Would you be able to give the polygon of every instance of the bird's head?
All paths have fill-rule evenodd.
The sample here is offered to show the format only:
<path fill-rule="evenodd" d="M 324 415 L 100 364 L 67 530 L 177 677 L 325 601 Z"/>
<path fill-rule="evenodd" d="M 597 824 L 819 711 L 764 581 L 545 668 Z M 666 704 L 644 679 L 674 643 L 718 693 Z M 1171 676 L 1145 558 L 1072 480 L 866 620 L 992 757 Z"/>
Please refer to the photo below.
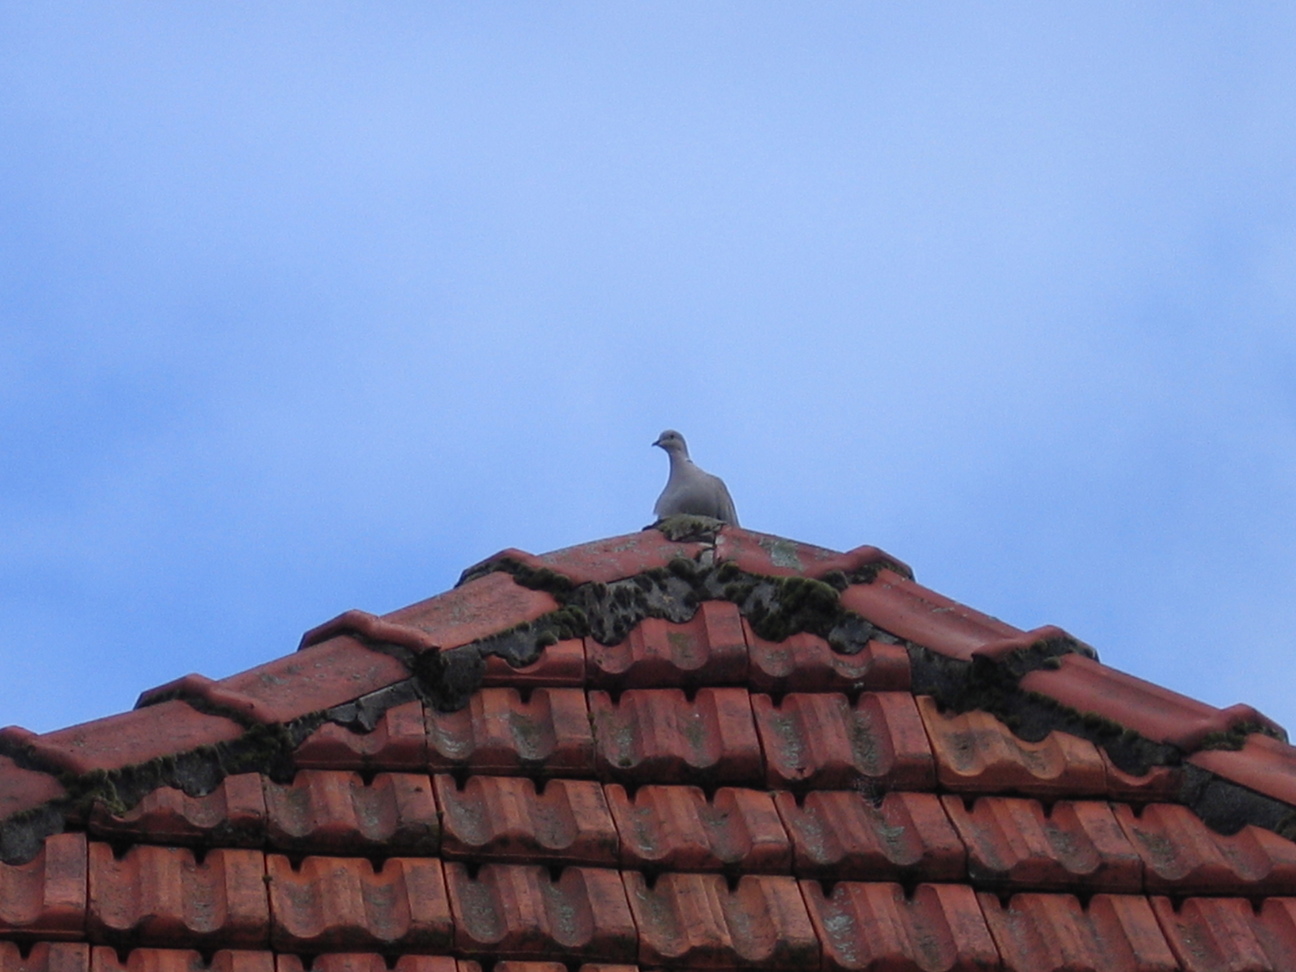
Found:
<path fill-rule="evenodd" d="M 662 432 L 653 445 L 661 448 L 669 454 L 680 454 L 687 457 L 688 451 L 684 438 L 680 433 L 674 430 L 669 429 Z"/>

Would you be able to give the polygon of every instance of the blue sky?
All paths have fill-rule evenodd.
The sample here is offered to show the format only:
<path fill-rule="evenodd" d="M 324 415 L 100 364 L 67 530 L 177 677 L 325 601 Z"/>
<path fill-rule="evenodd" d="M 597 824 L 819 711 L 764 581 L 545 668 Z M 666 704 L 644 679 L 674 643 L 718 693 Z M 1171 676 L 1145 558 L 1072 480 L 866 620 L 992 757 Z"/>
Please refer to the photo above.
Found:
<path fill-rule="evenodd" d="M 540 552 L 643 527 L 665 477 L 665 456 L 648 445 L 667 425 L 684 431 L 700 464 L 726 477 L 746 526 L 842 550 L 872 542 L 913 565 L 920 582 L 1024 628 L 1055 622 L 1095 645 L 1108 663 L 1220 706 L 1246 700 L 1296 731 L 1296 12 L 1285 4 L 329 4 L 25 4 L 0 1 L 0 721 L 44 731 L 129 708 L 140 691 L 194 670 L 218 678 L 293 650 L 300 632 L 352 606 L 382 613 L 450 587 L 462 568 L 506 546 Z"/>

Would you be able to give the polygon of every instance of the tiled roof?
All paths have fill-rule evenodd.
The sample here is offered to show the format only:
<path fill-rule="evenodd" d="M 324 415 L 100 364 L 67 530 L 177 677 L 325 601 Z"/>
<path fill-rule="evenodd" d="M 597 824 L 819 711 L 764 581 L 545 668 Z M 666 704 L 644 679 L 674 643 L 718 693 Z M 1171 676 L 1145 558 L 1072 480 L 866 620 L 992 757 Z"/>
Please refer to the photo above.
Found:
<path fill-rule="evenodd" d="M 1296 754 L 1279 728 L 1245 705 L 1218 710 L 1102 665 L 1092 649 L 1055 627 L 1024 632 L 918 586 L 906 566 L 872 547 L 839 553 L 696 519 L 677 518 L 648 531 L 537 556 L 510 549 L 469 570 L 454 590 L 382 617 L 353 610 L 305 635 L 299 651 L 221 681 L 192 675 L 143 694 L 135 711 L 39 736 L 13 726 L 0 733 L 0 972 L 627 972 L 638 969 L 1018 970 L 1296 970 Z"/>

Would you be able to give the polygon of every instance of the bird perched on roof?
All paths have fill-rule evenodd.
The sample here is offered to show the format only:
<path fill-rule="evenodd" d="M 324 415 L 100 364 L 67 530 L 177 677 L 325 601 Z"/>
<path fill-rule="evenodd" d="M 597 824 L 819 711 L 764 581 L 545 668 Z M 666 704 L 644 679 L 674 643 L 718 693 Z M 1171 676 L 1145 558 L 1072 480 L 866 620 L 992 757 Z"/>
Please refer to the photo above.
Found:
<path fill-rule="evenodd" d="M 683 437 L 679 432 L 669 429 L 662 432 L 653 445 L 661 448 L 667 453 L 670 463 L 670 473 L 667 483 L 654 508 L 655 515 L 660 519 L 679 514 L 707 516 L 738 527 L 739 523 L 734 504 L 727 488 L 721 479 L 704 471 L 691 460 Z"/>

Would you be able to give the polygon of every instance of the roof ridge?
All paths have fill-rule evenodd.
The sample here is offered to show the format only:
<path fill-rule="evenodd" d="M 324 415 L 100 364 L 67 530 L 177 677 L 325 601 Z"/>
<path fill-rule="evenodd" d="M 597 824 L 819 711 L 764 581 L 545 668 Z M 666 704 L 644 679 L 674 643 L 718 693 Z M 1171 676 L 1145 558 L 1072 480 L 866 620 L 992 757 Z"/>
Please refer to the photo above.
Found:
<path fill-rule="evenodd" d="M 443 710 L 459 708 L 482 683 L 491 657 L 514 669 L 534 664 L 556 643 L 584 636 L 603 646 L 620 643 L 644 622 L 690 623 L 705 602 L 730 602 L 758 640 L 779 643 L 806 633 L 823 639 L 838 655 L 854 656 L 872 644 L 891 645 L 909 655 L 915 694 L 930 694 L 943 708 L 989 711 L 1026 739 L 1059 730 L 1094 742 L 1125 772 L 1145 773 L 1151 765 L 1186 765 L 1182 801 L 1220 829 L 1251 821 L 1286 835 L 1295 832 L 1296 752 L 1251 740 L 1256 732 L 1284 741 L 1283 730 L 1248 705 L 1217 709 L 1099 664 L 1092 649 L 1055 626 L 1024 632 L 917 585 L 906 566 L 873 546 L 840 553 L 742 529 L 666 523 L 666 527 L 538 555 L 508 549 L 468 570 L 454 590 L 381 617 L 353 609 L 304 634 L 299 651 L 221 680 L 191 674 L 143 693 L 135 711 L 38 736 L 15 726 L 0 731 L 0 771 L 23 783 L 5 807 L 9 826 L 0 830 L 0 859 L 15 859 L 97 800 L 125 806 L 162 784 L 198 793 L 231 773 L 255 769 L 282 778 L 294 769 L 293 751 L 312 732 L 327 723 L 367 731 L 390 707 L 420 698 Z"/>

